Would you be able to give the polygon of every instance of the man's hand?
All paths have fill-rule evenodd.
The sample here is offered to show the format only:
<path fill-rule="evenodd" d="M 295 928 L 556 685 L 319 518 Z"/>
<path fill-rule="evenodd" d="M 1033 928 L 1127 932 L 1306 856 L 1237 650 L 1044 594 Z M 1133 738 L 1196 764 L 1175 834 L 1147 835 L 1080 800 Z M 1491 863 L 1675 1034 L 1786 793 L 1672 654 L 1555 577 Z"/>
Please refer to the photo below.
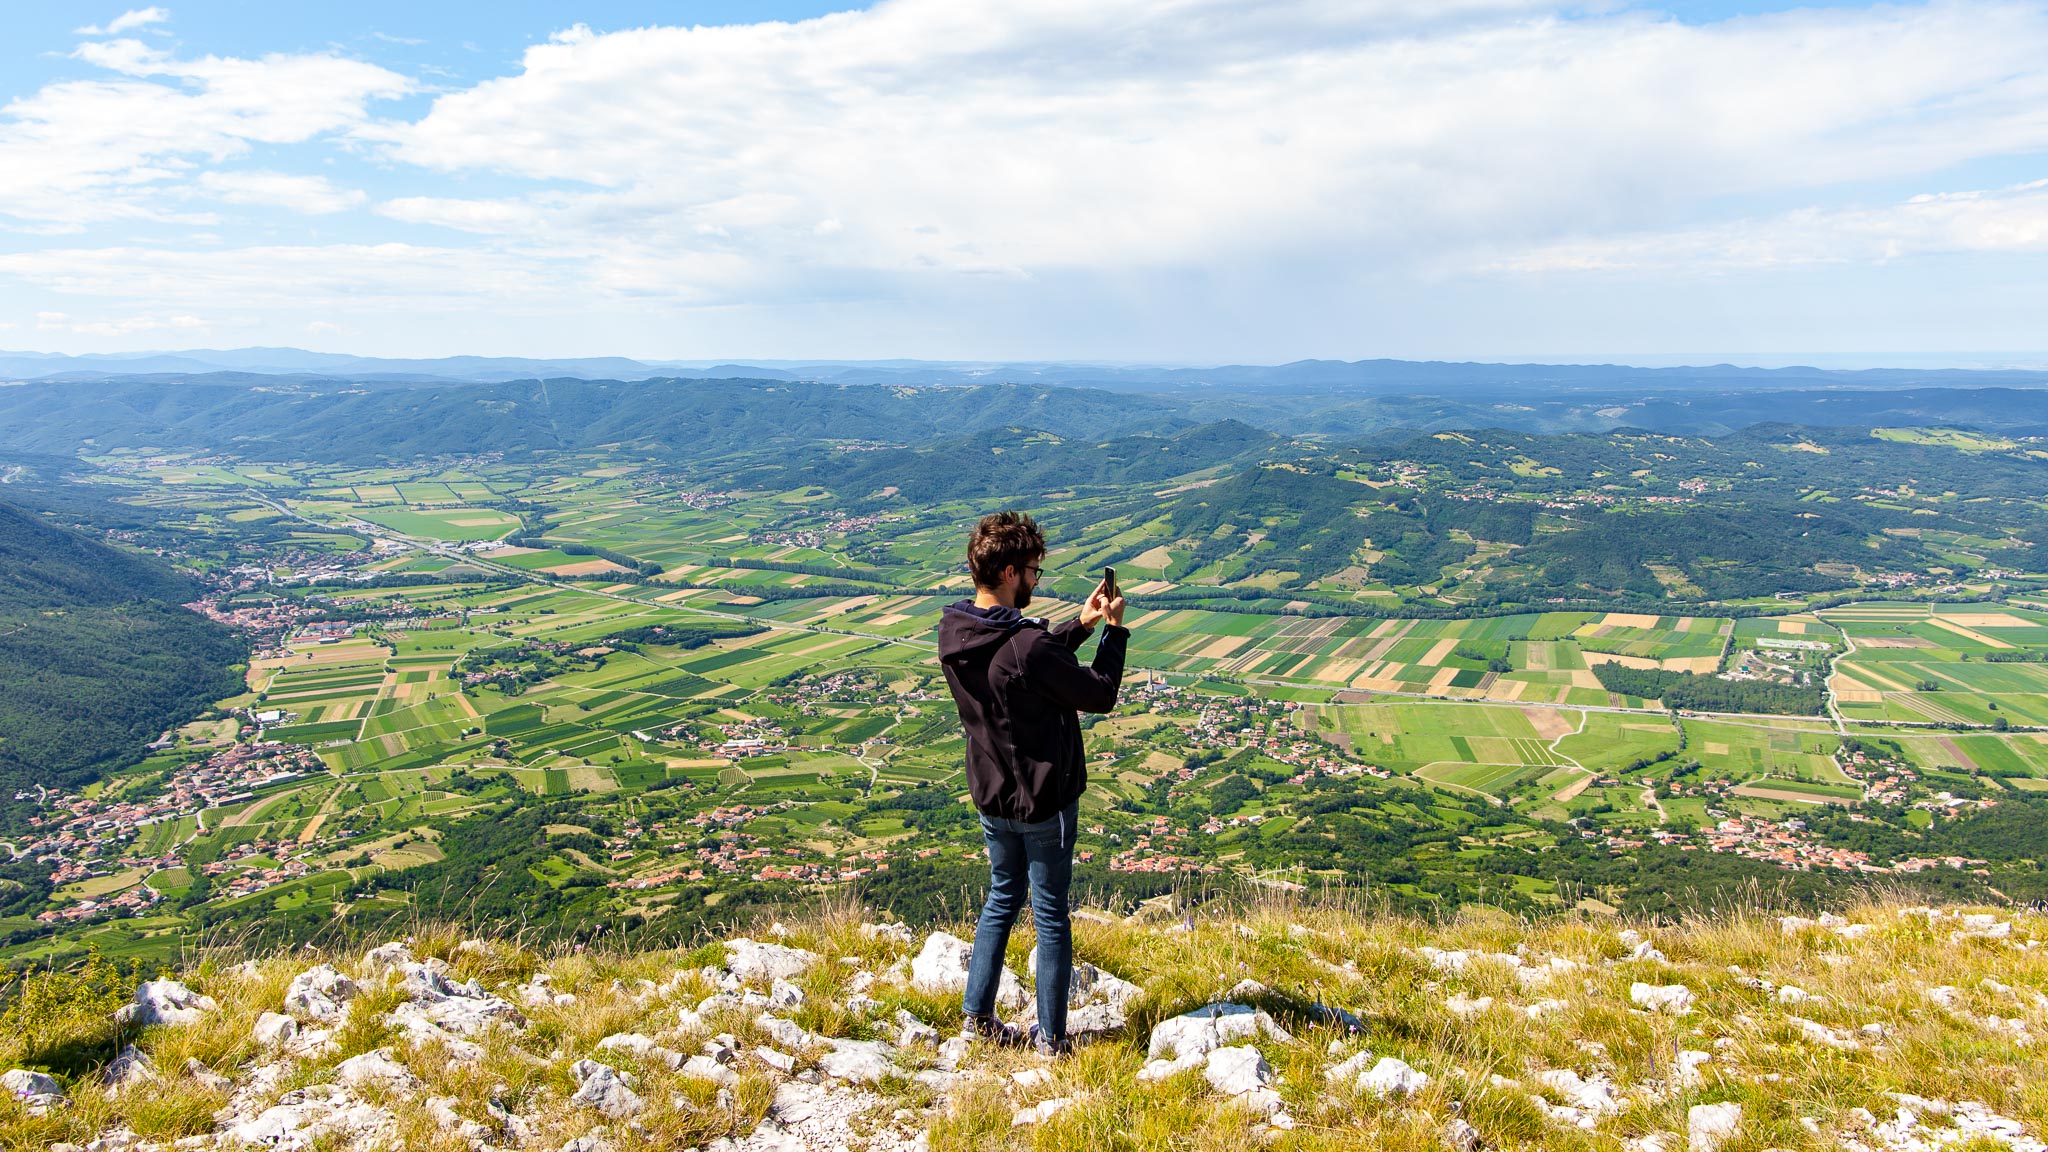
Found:
<path fill-rule="evenodd" d="M 1105 582 L 1092 591 L 1080 614 L 1079 620 L 1082 625 L 1091 629 L 1105 619 L 1112 625 L 1122 626 L 1125 607 L 1125 601 L 1122 595 L 1110 596 Z"/>
<path fill-rule="evenodd" d="M 1079 618 L 1081 625 L 1092 630 L 1105 616 L 1107 599 L 1106 584 L 1100 584 L 1091 592 L 1083 606 Z"/>

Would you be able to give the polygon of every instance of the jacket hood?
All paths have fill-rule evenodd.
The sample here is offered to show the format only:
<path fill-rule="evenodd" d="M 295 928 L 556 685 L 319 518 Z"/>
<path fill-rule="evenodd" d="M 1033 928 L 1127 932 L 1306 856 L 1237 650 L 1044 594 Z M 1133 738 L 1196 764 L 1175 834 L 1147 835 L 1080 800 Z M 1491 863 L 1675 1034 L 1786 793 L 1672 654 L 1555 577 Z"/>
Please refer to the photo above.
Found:
<path fill-rule="evenodd" d="M 962 600 L 946 607 L 943 611 L 939 632 L 939 653 L 943 660 L 1001 644 L 1018 628 L 1033 622 L 1015 609 L 998 605 L 985 608 L 977 606 L 971 600 Z"/>

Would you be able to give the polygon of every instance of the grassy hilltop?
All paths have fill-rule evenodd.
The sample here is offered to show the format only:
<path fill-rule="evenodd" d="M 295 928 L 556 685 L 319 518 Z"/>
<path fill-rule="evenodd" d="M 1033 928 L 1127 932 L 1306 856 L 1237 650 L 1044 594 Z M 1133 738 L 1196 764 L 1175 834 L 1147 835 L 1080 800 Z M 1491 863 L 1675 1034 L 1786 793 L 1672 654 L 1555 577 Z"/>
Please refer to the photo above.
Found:
<path fill-rule="evenodd" d="M 1234 911 L 1080 917 L 1076 956 L 1100 969 L 1077 983 L 1077 1026 L 1126 1020 L 1062 1061 L 957 1042 L 958 994 L 943 990 L 946 944 L 847 906 L 688 951 L 539 950 L 432 926 L 363 955 L 204 953 L 136 998 L 173 1021 L 142 1027 L 112 1019 L 136 980 L 103 964 L 77 975 L 30 978 L 0 1024 L 0 1067 L 49 1071 L 54 1083 L 11 1072 L 0 1100 L 0 1147 L 104 1146 L 470 1149 L 733 1148 L 996 1149 L 1439 1148 L 1678 1149 L 2041 1149 L 2048 1103 L 2038 1044 L 2048 1029 L 2048 916 L 1869 902 L 1814 921 L 1757 910 L 1634 928 L 1570 916 L 1530 922 L 1473 909 L 1446 926 L 1353 909 L 1260 900 Z M 1028 930 L 1011 942 L 1012 969 L 1027 974 Z"/>

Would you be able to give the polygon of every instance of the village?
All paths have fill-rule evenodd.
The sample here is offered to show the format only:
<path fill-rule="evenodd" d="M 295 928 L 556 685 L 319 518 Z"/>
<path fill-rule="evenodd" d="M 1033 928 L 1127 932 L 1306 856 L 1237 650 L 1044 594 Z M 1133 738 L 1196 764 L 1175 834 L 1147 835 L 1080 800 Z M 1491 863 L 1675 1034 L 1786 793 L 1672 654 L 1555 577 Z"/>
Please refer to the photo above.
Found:
<path fill-rule="evenodd" d="M 158 786 L 130 799 L 127 790 L 105 789 L 95 795 L 17 793 L 16 801 L 34 801 L 40 809 L 25 820 L 32 833 L 15 846 L 18 856 L 51 866 L 50 882 L 58 887 L 126 874 L 134 880 L 116 892 L 75 900 L 39 913 L 38 921 L 70 923 L 141 911 L 161 899 L 146 881 L 148 873 L 184 866 L 183 839 L 153 851 L 138 852 L 135 847 L 155 830 L 191 817 L 195 834 L 206 831 L 207 812 L 243 804 L 296 779 L 325 772 L 325 767 L 309 748 L 270 741 L 235 743 L 211 755 L 179 765 L 164 774 Z M 235 873 L 219 892 L 244 895 L 306 874 L 311 867 L 300 855 L 323 845 L 258 841 L 239 846 L 206 867 L 209 877 Z M 261 859 L 263 867 L 249 868 L 247 862 Z"/>

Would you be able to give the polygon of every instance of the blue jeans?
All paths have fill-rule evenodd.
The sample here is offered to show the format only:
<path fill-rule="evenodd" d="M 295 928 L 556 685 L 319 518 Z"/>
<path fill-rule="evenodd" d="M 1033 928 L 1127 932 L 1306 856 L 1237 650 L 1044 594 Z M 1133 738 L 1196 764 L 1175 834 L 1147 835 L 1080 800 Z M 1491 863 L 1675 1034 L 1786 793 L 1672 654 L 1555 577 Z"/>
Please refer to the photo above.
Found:
<path fill-rule="evenodd" d="M 968 1016 L 993 1017 L 1008 937 L 1029 894 L 1036 929 L 1037 994 L 1040 1035 L 1054 1041 L 1065 1038 L 1068 995 L 1072 977 L 1072 950 L 1068 897 L 1079 803 L 1075 803 L 1054 818 L 1037 824 L 982 815 L 981 822 L 991 864 L 990 888 L 975 935 L 963 1005 Z"/>

